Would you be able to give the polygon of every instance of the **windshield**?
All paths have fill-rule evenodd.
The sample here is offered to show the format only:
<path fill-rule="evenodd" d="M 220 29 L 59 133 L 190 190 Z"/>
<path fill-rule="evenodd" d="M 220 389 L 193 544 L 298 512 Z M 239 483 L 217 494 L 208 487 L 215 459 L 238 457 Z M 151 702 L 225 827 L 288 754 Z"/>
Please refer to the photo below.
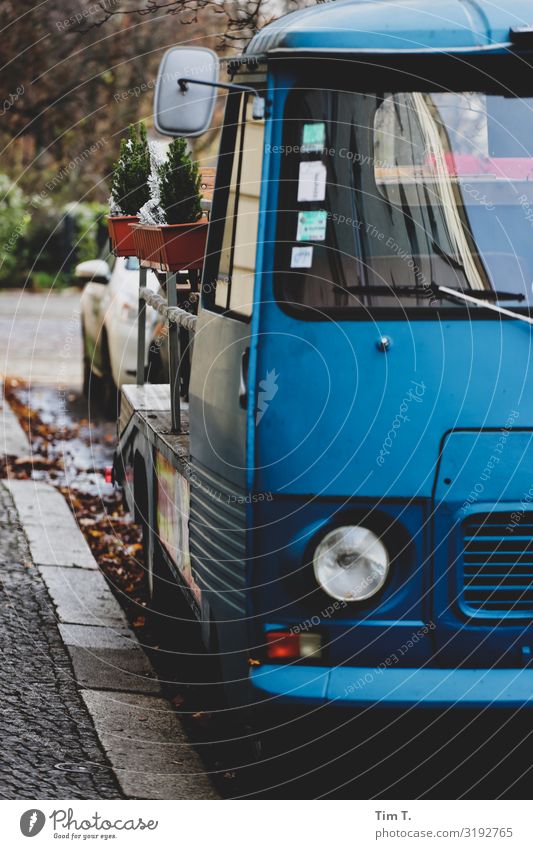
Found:
<path fill-rule="evenodd" d="M 533 98 L 516 98 L 476 92 L 461 92 L 360 94 L 347 92 L 293 90 L 288 97 L 285 114 L 280 189 L 277 267 L 281 295 L 286 301 L 323 310 L 368 307 L 454 307 L 453 301 L 442 302 L 435 290 L 440 286 L 459 289 L 481 298 L 522 307 L 533 302 Z"/>

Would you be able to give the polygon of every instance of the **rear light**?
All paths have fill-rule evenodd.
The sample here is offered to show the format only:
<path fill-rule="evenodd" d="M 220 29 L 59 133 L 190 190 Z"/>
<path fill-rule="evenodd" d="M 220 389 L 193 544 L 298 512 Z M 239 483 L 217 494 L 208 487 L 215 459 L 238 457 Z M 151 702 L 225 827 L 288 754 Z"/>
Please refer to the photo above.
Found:
<path fill-rule="evenodd" d="M 104 472 L 104 478 L 106 483 L 110 484 L 114 482 L 113 479 L 113 470 L 112 466 L 106 466 Z"/>
<path fill-rule="evenodd" d="M 319 659 L 321 656 L 321 647 L 322 641 L 320 635 L 308 633 L 294 633 L 288 630 L 271 630 L 266 633 L 266 658 L 272 660 L 293 660 L 305 658 Z"/>

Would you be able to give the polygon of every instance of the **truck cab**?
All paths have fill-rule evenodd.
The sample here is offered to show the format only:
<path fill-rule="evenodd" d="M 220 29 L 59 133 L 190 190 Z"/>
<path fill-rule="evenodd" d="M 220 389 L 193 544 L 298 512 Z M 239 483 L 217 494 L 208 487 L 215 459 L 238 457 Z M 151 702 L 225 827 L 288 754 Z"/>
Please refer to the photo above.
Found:
<path fill-rule="evenodd" d="M 229 82 L 177 66 L 172 89 L 161 89 L 155 105 L 165 103 L 168 132 L 181 133 L 179 78 L 189 77 L 188 94 L 209 99 L 217 85 L 225 92 L 226 105 L 194 334 L 182 343 L 191 354 L 190 385 L 179 432 L 172 433 L 169 387 L 124 387 L 116 468 L 130 503 L 143 520 L 151 581 L 163 561 L 188 599 L 209 650 L 219 657 L 222 678 L 232 703 L 265 702 L 358 707 L 512 707 L 529 705 L 533 694 L 533 487 L 533 404 L 529 366 L 532 347 L 533 251 L 533 34 L 526 1 L 506 0 L 495 9 L 459 0 L 398 0 L 392 17 L 390 3 L 341 0 L 291 14 L 267 26 L 229 66 Z"/>

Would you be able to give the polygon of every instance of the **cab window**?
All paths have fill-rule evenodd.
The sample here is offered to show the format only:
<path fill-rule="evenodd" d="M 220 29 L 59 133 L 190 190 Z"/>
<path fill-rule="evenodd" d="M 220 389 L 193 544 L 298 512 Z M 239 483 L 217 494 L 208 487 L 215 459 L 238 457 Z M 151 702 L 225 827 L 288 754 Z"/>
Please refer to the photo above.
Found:
<path fill-rule="evenodd" d="M 264 121 L 252 120 L 252 97 L 243 94 L 240 102 L 236 136 L 225 206 L 222 216 L 223 220 L 218 268 L 211 288 L 215 290 L 208 307 L 222 311 L 247 319 L 251 316 L 252 311 L 261 182 L 261 173 L 263 153 Z"/>

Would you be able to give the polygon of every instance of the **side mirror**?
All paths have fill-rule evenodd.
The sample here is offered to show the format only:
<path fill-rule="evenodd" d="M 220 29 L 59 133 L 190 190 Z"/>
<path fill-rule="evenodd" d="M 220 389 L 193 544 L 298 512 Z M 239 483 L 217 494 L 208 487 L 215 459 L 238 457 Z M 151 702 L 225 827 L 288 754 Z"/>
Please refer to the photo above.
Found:
<path fill-rule="evenodd" d="M 154 121 L 156 130 L 164 135 L 192 137 L 199 136 L 207 130 L 211 123 L 216 97 L 216 87 L 210 87 L 218 82 L 219 70 L 218 56 L 208 48 L 179 47 L 168 50 L 163 57 L 159 68 L 154 101 Z M 177 85 L 181 78 L 193 79 L 205 82 L 212 85 L 196 85 L 192 82 L 184 88 Z"/>
<path fill-rule="evenodd" d="M 75 279 L 79 286 L 91 281 L 106 284 L 107 284 L 111 276 L 111 271 L 107 261 L 96 259 L 79 263 L 75 268 Z"/>

